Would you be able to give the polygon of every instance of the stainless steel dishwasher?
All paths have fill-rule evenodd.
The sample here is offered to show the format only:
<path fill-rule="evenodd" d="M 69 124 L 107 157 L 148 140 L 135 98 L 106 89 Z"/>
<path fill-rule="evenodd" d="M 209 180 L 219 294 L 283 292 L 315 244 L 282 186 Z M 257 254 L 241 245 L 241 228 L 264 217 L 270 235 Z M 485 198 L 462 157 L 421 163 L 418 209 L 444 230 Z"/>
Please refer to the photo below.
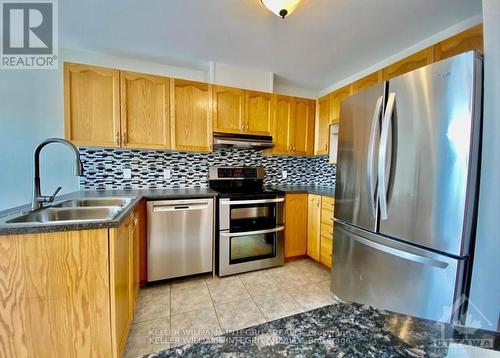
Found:
<path fill-rule="evenodd" d="M 213 265 L 213 242 L 214 210 L 213 199 L 206 198 L 202 199 L 171 200 L 163 201 L 148 201 L 147 205 L 148 213 L 148 241 L 147 250 L 148 282 L 212 271 Z"/>

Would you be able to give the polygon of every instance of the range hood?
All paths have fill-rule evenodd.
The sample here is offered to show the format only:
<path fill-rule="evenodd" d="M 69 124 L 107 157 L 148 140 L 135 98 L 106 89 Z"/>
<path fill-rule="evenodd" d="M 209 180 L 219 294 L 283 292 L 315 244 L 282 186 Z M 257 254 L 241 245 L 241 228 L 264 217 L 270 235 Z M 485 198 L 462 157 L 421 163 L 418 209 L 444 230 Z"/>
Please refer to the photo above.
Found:
<path fill-rule="evenodd" d="M 234 134 L 214 132 L 213 135 L 214 139 L 213 144 L 214 148 L 225 148 L 230 147 L 252 149 L 257 150 L 261 150 L 271 148 L 274 146 L 272 139 L 272 136 L 265 136 L 242 134 Z"/>

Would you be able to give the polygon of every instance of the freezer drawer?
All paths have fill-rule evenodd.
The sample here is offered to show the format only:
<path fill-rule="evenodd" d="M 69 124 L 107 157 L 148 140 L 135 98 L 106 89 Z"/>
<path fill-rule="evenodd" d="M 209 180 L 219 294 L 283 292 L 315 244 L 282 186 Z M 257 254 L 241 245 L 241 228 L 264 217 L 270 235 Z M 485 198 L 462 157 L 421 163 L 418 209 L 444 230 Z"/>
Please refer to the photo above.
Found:
<path fill-rule="evenodd" d="M 376 307 L 431 320 L 450 322 L 455 319 L 452 306 L 456 299 L 457 292 L 461 292 L 462 283 L 460 278 L 465 264 L 465 260 L 460 260 L 441 255 L 380 236 L 336 221 L 334 232 L 335 242 L 334 257 L 332 271 L 332 290 L 341 300 L 350 301 L 371 305 Z"/>

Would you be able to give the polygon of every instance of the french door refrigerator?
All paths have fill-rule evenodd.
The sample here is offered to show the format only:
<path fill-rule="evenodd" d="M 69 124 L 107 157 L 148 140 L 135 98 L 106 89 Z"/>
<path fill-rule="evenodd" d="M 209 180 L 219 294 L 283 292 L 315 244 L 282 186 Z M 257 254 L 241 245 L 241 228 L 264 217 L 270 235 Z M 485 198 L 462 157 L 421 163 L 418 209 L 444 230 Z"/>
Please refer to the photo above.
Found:
<path fill-rule="evenodd" d="M 453 305 L 460 300 L 465 290 L 474 225 L 480 140 L 482 80 L 482 59 L 474 52 L 469 52 L 433 64 L 382 83 L 345 99 L 341 104 L 337 167 L 334 239 L 334 254 L 332 272 L 332 290 L 341 300 L 358 302 L 401 313 L 444 322 L 456 321 L 461 314 Z"/>

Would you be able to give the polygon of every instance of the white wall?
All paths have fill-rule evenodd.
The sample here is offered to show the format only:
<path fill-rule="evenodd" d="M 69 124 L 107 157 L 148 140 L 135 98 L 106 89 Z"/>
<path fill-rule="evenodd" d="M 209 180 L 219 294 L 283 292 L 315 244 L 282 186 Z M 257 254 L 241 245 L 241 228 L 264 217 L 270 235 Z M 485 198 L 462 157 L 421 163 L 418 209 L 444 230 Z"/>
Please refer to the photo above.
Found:
<path fill-rule="evenodd" d="M 500 319 L 500 280 L 498 276 L 500 272 L 500 216 L 499 212 L 500 204 L 500 101 L 500 0 L 483 0 L 483 18 L 485 49 L 484 74 L 484 102 L 482 163 L 480 187 L 478 223 L 470 299 L 476 308 L 470 309 L 467 319 L 467 325 L 488 329 L 496 329 Z M 490 327 L 485 318 L 493 325 Z"/>
<path fill-rule="evenodd" d="M 51 137 L 64 137 L 62 62 L 68 61 L 120 68 L 129 70 L 208 82 L 207 71 L 172 66 L 117 57 L 60 49 L 60 68 L 56 70 L 0 70 L 0 210 L 28 203 L 31 199 L 32 183 L 32 153 L 35 146 L 44 139 Z M 44 194 L 50 194 L 58 186 L 63 186 L 63 193 L 78 190 L 78 178 L 73 176 L 73 163 L 70 150 L 58 144 L 51 144 L 42 152 L 41 171 L 42 190 Z"/>

